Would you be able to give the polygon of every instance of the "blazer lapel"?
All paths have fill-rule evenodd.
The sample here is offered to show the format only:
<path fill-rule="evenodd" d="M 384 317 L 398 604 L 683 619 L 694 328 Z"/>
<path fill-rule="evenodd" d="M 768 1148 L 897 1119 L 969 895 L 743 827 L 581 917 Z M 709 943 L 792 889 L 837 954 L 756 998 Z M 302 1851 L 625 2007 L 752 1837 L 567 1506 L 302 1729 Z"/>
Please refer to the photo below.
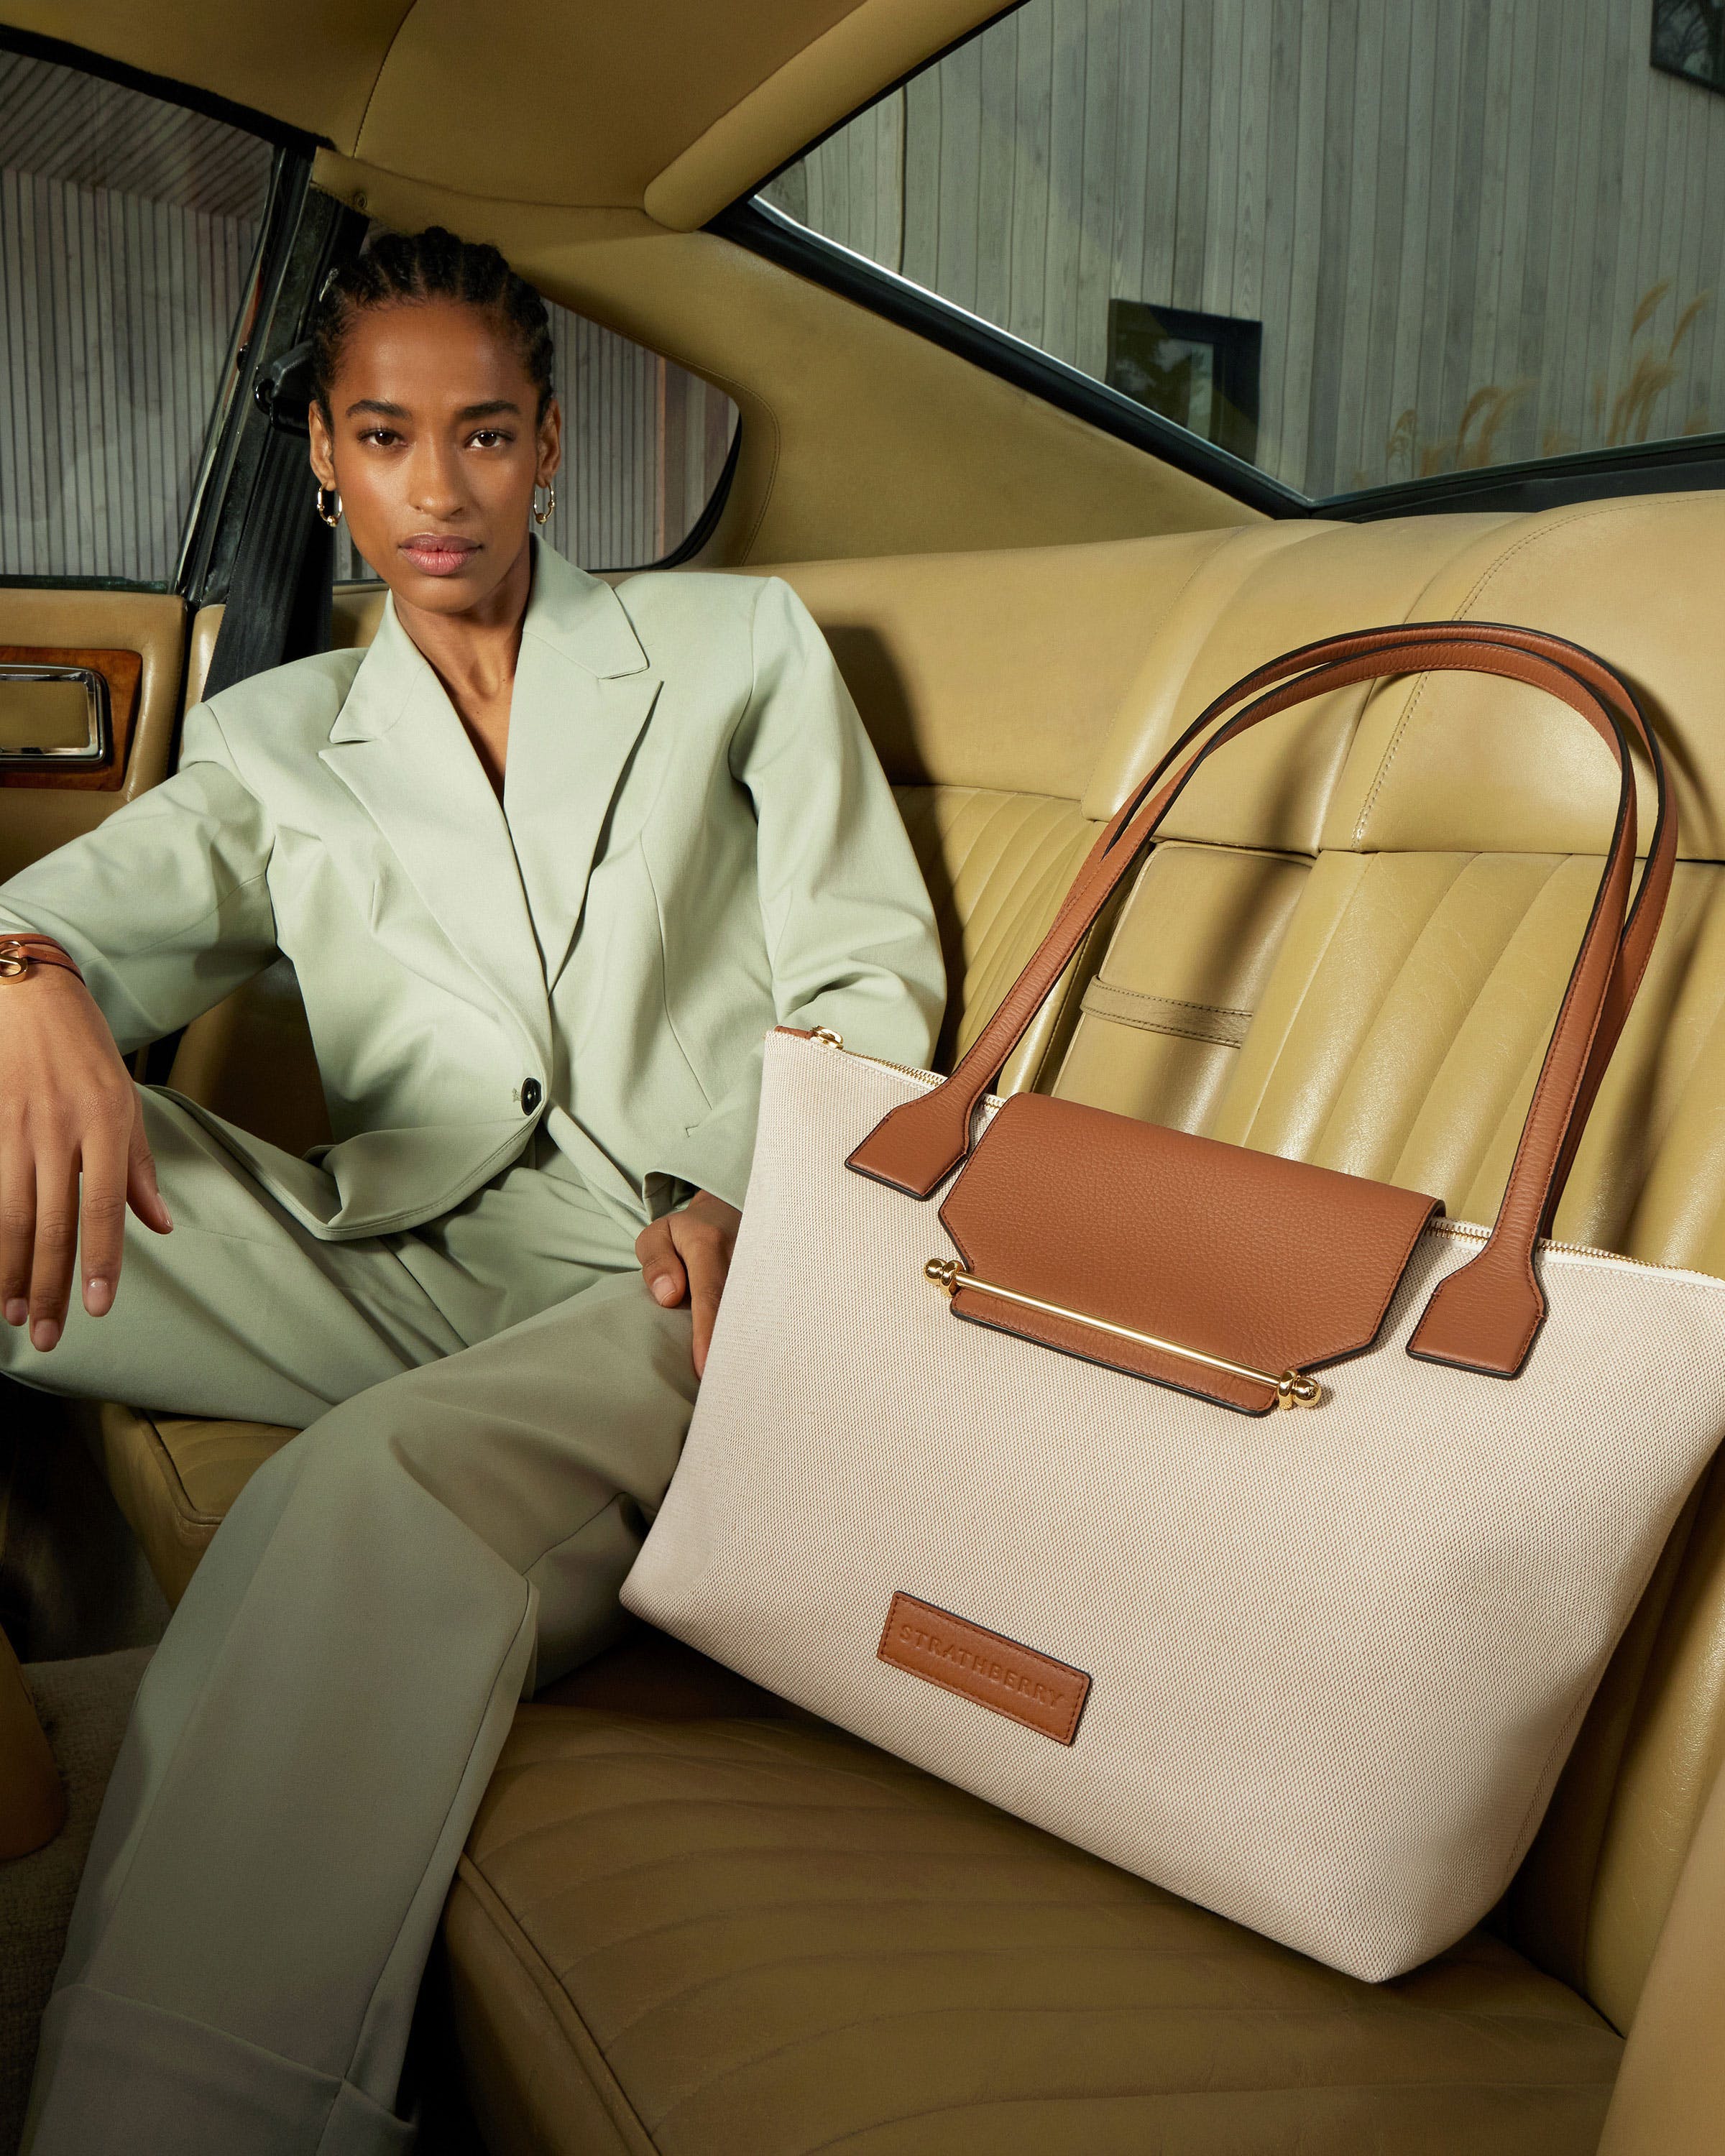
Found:
<path fill-rule="evenodd" d="M 431 916 L 484 983 L 512 1012 L 548 1074 L 551 1065 L 551 1020 L 546 985 L 518 867 L 501 805 L 434 672 L 396 620 L 392 600 L 321 757 L 373 819 Z"/>
<path fill-rule="evenodd" d="M 593 865 L 614 800 L 661 685 L 634 634 L 622 603 L 608 585 L 580 572 L 536 540 L 534 596 L 525 622 L 511 709 L 506 795 L 509 827 L 531 904 L 547 982 L 554 984 L 575 938 Z"/>

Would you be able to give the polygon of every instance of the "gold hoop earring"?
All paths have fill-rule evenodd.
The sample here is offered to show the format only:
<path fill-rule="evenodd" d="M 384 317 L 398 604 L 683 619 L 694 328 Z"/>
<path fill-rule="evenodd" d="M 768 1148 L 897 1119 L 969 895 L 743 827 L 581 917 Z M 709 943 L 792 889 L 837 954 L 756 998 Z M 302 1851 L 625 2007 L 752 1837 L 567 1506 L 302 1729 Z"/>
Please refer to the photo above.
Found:
<path fill-rule="evenodd" d="M 320 483 L 316 490 L 316 515 L 332 530 L 339 525 L 342 513 L 342 506 L 339 491 L 334 489 L 327 489 Z M 326 506 L 326 494 L 333 497 L 334 506 L 333 514 Z"/>
<path fill-rule="evenodd" d="M 546 488 L 547 499 L 542 511 L 539 508 L 537 498 L 540 489 L 536 484 L 534 489 L 534 501 L 532 512 L 535 523 L 542 527 L 547 523 L 555 510 L 557 500 L 554 482 L 547 482 Z"/>

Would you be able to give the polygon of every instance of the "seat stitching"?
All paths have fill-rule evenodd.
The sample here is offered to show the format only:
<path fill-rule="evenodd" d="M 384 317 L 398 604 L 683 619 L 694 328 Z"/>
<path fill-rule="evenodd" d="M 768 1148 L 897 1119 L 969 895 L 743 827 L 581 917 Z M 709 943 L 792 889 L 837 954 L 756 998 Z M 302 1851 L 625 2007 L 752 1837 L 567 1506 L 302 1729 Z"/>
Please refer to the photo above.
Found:
<path fill-rule="evenodd" d="M 1456 865 L 1384 987 L 1383 993 L 1349 1061 L 1348 1077 L 1358 1069 L 1359 1055 L 1384 1024 L 1385 1009 L 1439 927 L 1440 917 L 1483 857 L 1476 852 L 1452 857 Z M 1504 932 L 1503 939 L 1466 1004 L 1456 1033 L 1479 1008 L 1540 897 L 1563 863 L 1558 856 L 1526 902 L 1520 915 Z M 1409 1134 L 1416 1126 L 1456 1050 L 1456 1039 L 1453 1036 L 1414 1101 L 1398 1142 L 1397 1163 L 1404 1157 Z M 1347 1089 L 1345 1082 L 1326 1112 L 1323 1128 L 1326 1137 Z"/>
<path fill-rule="evenodd" d="M 145 1427 L 149 1441 L 147 1447 L 165 1485 L 181 1540 L 190 1548 L 195 1537 L 186 1531 L 204 1527 L 213 1532 L 220 1522 L 220 1516 L 208 1514 L 195 1505 L 154 1413 L 141 1409 L 131 1410 L 136 1419 Z"/>
<path fill-rule="evenodd" d="M 1093 1910 L 1114 1914 L 1133 1906 L 1124 1900 L 1065 1897 L 1028 1897 L 1019 1895 L 1009 1902 L 979 1898 L 961 1902 L 947 1897 L 859 1896 L 842 1898 L 793 1899 L 748 1902 L 746 1912 L 750 1917 L 780 1914 L 789 1911 L 880 1910 L 991 1912 L 1020 1908 L 1043 1911 Z M 616 1944 L 587 1948 L 566 1964 L 571 1971 L 593 1954 L 619 1952 L 646 1941 L 734 1919 L 739 1912 L 726 1907 L 642 1927 Z M 1166 1949 L 1146 1949 L 1173 1954 L 1189 1951 L 1194 1958 L 1243 1961 L 1255 1959 L 1260 1948 L 1184 1949 L 1172 1946 Z M 1166 1913 L 1207 1917 L 1209 1913 L 1171 1895 L 1155 1906 Z M 579 1889 L 571 1887 L 533 1905 L 536 1910 Z"/>
<path fill-rule="evenodd" d="M 1265 1098 L 1282 1064 L 1294 1032 L 1338 934 L 1361 896 L 1374 857 L 1354 855 L 1347 857 L 1358 864 L 1353 886 L 1336 914 L 1317 952 L 1314 955 L 1294 1008 L 1289 1016 L 1260 1086 L 1258 1098 L 1247 1119 L 1241 1142 L 1249 1145 L 1255 1131 Z"/>
<path fill-rule="evenodd" d="M 877 2118 L 816 2143 L 804 2143 L 796 2156 L 820 2156 L 885 2128 L 951 2113 L 1034 2104 L 1091 2105 L 1147 2097 L 1226 2098 L 1236 2096 L 1325 2096 L 1449 2087 L 1482 2088 L 1492 2092 L 1570 2092 L 1610 2087 L 1614 2075 L 1589 2082 L 1536 2081 L 1466 2082 L 1428 2080 L 1265 2084 L 1163 2086 L 999 2097 L 931 2106 Z"/>
<path fill-rule="evenodd" d="M 589 1892 L 696 1864 L 774 1855 L 771 1846 L 757 1844 L 715 1845 L 650 1857 L 588 1875 L 522 1907 L 525 1917 L 572 1892 Z M 962 1859 L 965 1871 L 973 1871 L 980 1865 L 1023 1866 L 1024 1856 L 1022 1851 L 971 1852 Z M 524 1842 L 540 1835 L 561 1835 L 569 1822 L 561 1820 L 521 1837 Z M 965 1897 L 947 1892 L 930 1899 L 937 1906 L 971 1906 Z M 929 1856 L 934 1852 L 901 1851 L 894 1853 L 901 1862 L 907 1856 Z M 1103 1906 L 1121 1906 L 1104 1901 Z"/>
<path fill-rule="evenodd" d="M 895 1818 L 906 1816 L 897 1806 L 853 1801 L 688 1794 L 651 1794 L 593 1807 L 583 1806 L 569 1816 L 578 1817 L 585 1828 L 605 1818 L 639 1815 L 647 1812 L 684 1806 L 703 1815 L 732 1809 L 764 1815 L 806 1811 L 828 1816 L 850 1814 L 866 1817 Z M 500 1856 L 545 1833 L 561 1831 L 561 1820 L 521 1827 L 502 1839 L 486 1845 L 486 1859 Z M 945 1815 L 973 1826 L 974 1815 L 966 1811 Z M 1000 1824 L 1009 1828 L 1022 1824 L 1004 1815 Z M 942 1814 L 916 1814 L 909 1816 L 938 1819 Z"/>
<path fill-rule="evenodd" d="M 620 2110 L 625 2124 L 633 2125 L 643 2143 L 651 2146 L 651 2137 L 628 2093 L 604 2060 L 603 2050 L 572 1999 L 487 1881 L 476 1875 L 465 1854 L 458 1861 L 456 1885 L 466 1891 L 473 1903 L 505 1950 L 516 1961 L 555 2020 L 556 2008 L 540 1973 L 562 1997 L 566 2006 L 586 2034 L 596 2058 L 605 2068 L 611 2084 L 610 2089 L 595 2088 L 602 2103 L 614 2116 Z M 586 2065 L 564 2031 L 559 2030 L 582 2071 L 586 2072 Z M 508 1922 L 499 1921 L 499 1908 Z"/>
<path fill-rule="evenodd" d="M 1369 2015 L 1461 2023 L 1488 2031 L 1515 2022 L 1562 2028 L 1588 2028 L 1589 2025 L 1572 2016 L 1503 2009 L 1450 2009 L 1391 1994 L 1383 2008 L 1349 1994 L 1350 2003 L 1291 2008 L 1276 2001 L 1132 2001 L 1118 2004 L 1050 1999 L 1013 2006 L 1013 2011 L 1043 2010 L 1055 2015 L 1142 2014 L 1150 2015 L 1198 2012 L 1334 2011 L 1342 2018 L 1358 2020 Z M 795 1969 L 855 1968 L 882 1960 L 920 1962 L 1023 1959 L 1024 1949 L 1017 1945 L 983 1948 L 958 1946 L 906 1948 L 896 1946 L 773 1955 L 757 1960 L 734 1963 L 660 1998 L 610 2031 L 608 2042 L 617 2043 L 644 2022 L 748 1976 Z M 1056 1950 L 1070 1958 L 1091 1959 L 1100 1953 L 1146 1961 L 1234 1964 L 1256 1958 L 1236 1949 L 1209 1953 L 1174 1945 L 1129 1943 L 1116 1947 L 1073 1944 Z M 618 1948 L 595 1948 L 556 1968 L 560 1982 L 593 1955 L 618 1952 Z M 950 2011 L 993 2011 L 993 2004 L 958 2000 Z M 1283 1974 L 1282 1965 L 1272 1961 L 1265 1967 Z"/>
<path fill-rule="evenodd" d="M 1396 1161 L 1399 1168 L 1413 1132 L 1424 1116 L 1433 1096 L 1458 1055 L 1461 1027 L 1478 1011 L 1507 965 L 1532 914 L 1571 856 L 1557 856 L 1529 896 L 1476 989 L 1457 1032 L 1437 1061 L 1404 1131 Z M 1468 1188 L 1471 1192 L 1525 1081 L 1529 1065 L 1543 1061 L 1549 1041 L 1548 1034 L 1542 1035 L 1522 1065 L 1490 1126 L 1476 1141 L 1469 1169 Z M 1476 854 L 1470 856 L 1466 867 L 1470 870 L 1483 857 Z M 1446 901 L 1462 878 L 1458 877 L 1444 894 Z M 1435 924 L 1436 909 L 1428 926 Z"/>
<path fill-rule="evenodd" d="M 1357 847 L 1363 846 L 1373 808 L 1387 780 L 1390 766 L 1403 742 L 1433 675 L 1429 671 L 1421 675 L 1408 701 L 1385 752 L 1352 834 L 1353 844 Z"/>
<path fill-rule="evenodd" d="M 780 2043 L 726 2068 L 695 2085 L 654 2118 L 655 2131 L 691 2103 L 708 2097 L 712 2091 L 754 2071 L 774 2059 L 784 2057 L 837 2030 L 827 2030 Z M 1333 2019 L 1361 2019 L 1357 2015 L 1332 2015 L 1319 2010 L 1268 2005 L 1253 2009 L 1189 2007 L 1161 2010 L 1166 2018 L 1205 2019 L 1228 2014 L 1244 2020 L 1269 2016 L 1283 2020 L 1306 2021 Z M 849 2018 L 842 2025 L 842 2034 L 886 2029 L 896 2023 L 922 2020 L 941 2010 L 920 2008 Z M 985 2013 L 990 2017 L 1047 2013 L 1045 2008 L 993 2005 L 963 2010 L 974 2015 Z M 1397 2085 L 1364 2082 L 1346 2085 L 1363 2089 L 1395 2085 L 1415 2087 L 1444 2085 L 1410 2079 Z M 1327 2090 L 1337 2085 L 1320 2082 L 1290 2084 L 1294 2091 L 1311 2087 Z M 1173 2092 L 1153 2083 L 1137 2093 L 1165 2094 Z M 1242 2092 L 1262 2093 L 1252 2083 L 1242 2083 Z M 1206 2084 L 1204 2089 L 1183 2092 L 1212 2093 L 1214 2084 Z M 1573 2084 L 1538 2082 L 1527 2085 L 1562 2087 Z M 1081 2093 L 1085 2100 L 1093 2100 L 1087 2092 Z M 1504 2086 L 1488 2081 L 1487 2087 Z M 1609 2034 L 1602 2028 L 1597 2034 Z"/>
<path fill-rule="evenodd" d="M 1456 610 L 1456 619 L 1467 618 L 1489 585 L 1519 553 L 1561 531 L 1567 532 L 1585 522 L 1643 509 L 1641 503 L 1610 502 L 1597 506 L 1555 525 L 1539 526 L 1529 531 L 1483 570 L 1475 585 Z"/>
<path fill-rule="evenodd" d="M 1384 1022 L 1385 1009 L 1430 933 L 1438 914 L 1477 856 L 1450 856 L 1450 872 L 1432 908 L 1421 921 L 1392 971 L 1386 976 L 1350 1053 L 1342 1081 L 1323 1109 L 1322 1119 L 1313 1135 L 1310 1158 L 1321 1159 L 1335 1117 L 1358 1064 L 1360 1055 Z M 1368 858 L 1374 870 L 1383 856 L 1373 855 Z M 1366 880 L 1363 877 L 1355 896 L 1363 896 Z"/>
<path fill-rule="evenodd" d="M 1099 972 L 1096 978 L 1100 984 L 1107 988 L 1111 993 L 1135 999 L 1202 1014 L 1250 1019 L 1254 1014 L 1250 1009 L 1168 997 L 1148 991 L 1126 988 L 1106 979 L 1105 973 Z"/>
<path fill-rule="evenodd" d="M 1045 905 L 1047 886 L 1079 850 L 1080 840 L 1088 840 L 1088 826 L 1074 829 L 1067 817 L 1051 819 L 1041 831 L 1030 832 L 1031 818 L 1024 818 L 1006 836 L 1006 844 L 1029 842 L 1026 856 L 1009 865 L 1004 845 L 983 873 L 964 921 L 965 927 L 976 930 L 975 942 L 984 946 L 999 938 L 1003 919 L 1015 908 L 1014 917 L 1020 920 L 1027 905 Z"/>
<path fill-rule="evenodd" d="M 976 895 L 965 925 L 973 968 L 993 970 L 999 967 L 1003 945 L 1009 945 L 1027 908 L 1043 902 L 1042 895 L 1051 872 L 1037 860 L 1034 846 L 1031 857 L 1004 875 L 998 862 L 990 868 L 986 881 Z M 980 983 L 972 988 L 965 1000 L 974 1002 L 981 992 Z"/>
<path fill-rule="evenodd" d="M 1558 530 L 1566 531 L 1597 517 L 1620 513 L 1635 504 L 1610 503 L 1567 520 L 1559 526 L 1542 527 L 1528 531 L 1483 570 L 1471 589 L 1450 617 L 1457 621 L 1469 618 L 1491 583 L 1522 552 Z M 1357 844 L 1363 842 L 1370 812 L 1388 776 L 1389 766 L 1404 741 L 1414 714 L 1433 675 L 1429 671 L 1422 675 L 1384 755 L 1353 836 Z"/>
<path fill-rule="evenodd" d="M 500 1772 L 516 1775 L 556 1765 L 634 1762 L 705 1767 L 746 1765 L 766 1773 L 828 1775 L 836 1780 L 858 1781 L 899 1795 L 912 1790 L 949 1802 L 957 1812 L 967 1812 L 980 1801 L 886 1755 L 880 1755 L 882 1766 L 900 1770 L 897 1774 L 874 1774 L 839 1763 L 749 1754 L 716 1755 L 709 1750 L 679 1750 L 619 1747 L 603 1750 L 587 1748 L 521 1763 L 506 1762 Z M 766 1726 L 746 1723 L 737 1717 L 727 1731 Z M 595 1710 L 565 1709 L 562 1712 L 592 1713 Z"/>

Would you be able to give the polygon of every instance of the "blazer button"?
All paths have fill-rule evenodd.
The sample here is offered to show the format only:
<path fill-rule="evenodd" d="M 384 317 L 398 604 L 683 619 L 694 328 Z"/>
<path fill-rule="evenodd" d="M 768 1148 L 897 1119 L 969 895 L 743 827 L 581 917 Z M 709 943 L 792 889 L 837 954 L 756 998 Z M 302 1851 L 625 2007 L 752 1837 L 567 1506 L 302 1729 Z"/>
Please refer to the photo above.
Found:
<path fill-rule="evenodd" d="M 529 1077 L 524 1082 L 521 1090 L 521 1103 L 524 1114 L 531 1115 L 536 1111 L 542 1099 L 542 1089 L 537 1079 Z"/>

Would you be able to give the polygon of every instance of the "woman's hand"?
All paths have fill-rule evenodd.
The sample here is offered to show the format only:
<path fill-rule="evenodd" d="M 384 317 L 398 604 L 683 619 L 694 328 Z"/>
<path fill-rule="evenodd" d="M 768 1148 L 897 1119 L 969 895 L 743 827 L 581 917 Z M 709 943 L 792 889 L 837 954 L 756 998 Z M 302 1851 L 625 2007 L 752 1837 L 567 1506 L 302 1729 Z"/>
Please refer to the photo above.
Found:
<path fill-rule="evenodd" d="M 62 1335 L 81 1239 L 83 1307 L 93 1317 L 105 1316 L 113 1303 L 121 1265 L 127 1204 L 150 1229 L 165 1235 L 173 1224 L 160 1195 L 136 1090 L 100 1009 L 80 980 L 61 967 L 42 965 L 21 979 L 0 983 L 0 1311 L 14 1327 L 29 1321 L 31 1342 L 41 1353 L 51 1350 Z"/>
<path fill-rule="evenodd" d="M 741 1217 L 739 1209 L 707 1192 L 698 1190 L 686 1204 L 649 1223 L 636 1239 L 635 1248 L 647 1286 L 660 1303 L 667 1306 L 679 1303 L 689 1294 L 693 1309 L 693 1364 L 698 1378 L 702 1373 Z"/>

